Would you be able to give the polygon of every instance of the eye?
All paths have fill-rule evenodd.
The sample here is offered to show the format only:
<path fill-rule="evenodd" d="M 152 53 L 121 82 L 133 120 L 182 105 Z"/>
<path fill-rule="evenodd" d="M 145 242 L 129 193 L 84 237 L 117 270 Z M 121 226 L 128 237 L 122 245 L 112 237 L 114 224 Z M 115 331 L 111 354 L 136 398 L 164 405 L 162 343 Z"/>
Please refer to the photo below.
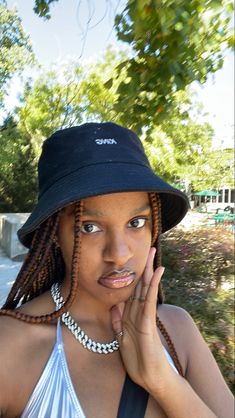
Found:
<path fill-rule="evenodd" d="M 87 224 L 82 225 L 81 230 L 82 233 L 86 234 L 90 234 L 101 231 L 101 229 L 96 225 L 91 223 L 87 223 Z"/>
<path fill-rule="evenodd" d="M 141 228 L 145 225 L 146 221 L 146 219 L 144 218 L 136 218 L 132 220 L 128 223 L 128 227 L 136 229 Z"/>

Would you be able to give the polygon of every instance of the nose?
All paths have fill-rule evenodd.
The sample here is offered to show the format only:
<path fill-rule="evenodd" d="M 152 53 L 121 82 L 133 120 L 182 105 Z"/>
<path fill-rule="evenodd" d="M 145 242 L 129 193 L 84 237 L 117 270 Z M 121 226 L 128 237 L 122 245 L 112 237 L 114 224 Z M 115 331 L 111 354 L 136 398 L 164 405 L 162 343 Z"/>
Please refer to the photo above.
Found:
<path fill-rule="evenodd" d="M 123 267 L 129 260 L 133 255 L 131 248 L 130 243 L 124 232 L 117 231 L 112 233 L 111 233 L 106 243 L 103 254 L 104 260 L 106 262 L 112 263 L 113 264 L 117 267 Z"/>

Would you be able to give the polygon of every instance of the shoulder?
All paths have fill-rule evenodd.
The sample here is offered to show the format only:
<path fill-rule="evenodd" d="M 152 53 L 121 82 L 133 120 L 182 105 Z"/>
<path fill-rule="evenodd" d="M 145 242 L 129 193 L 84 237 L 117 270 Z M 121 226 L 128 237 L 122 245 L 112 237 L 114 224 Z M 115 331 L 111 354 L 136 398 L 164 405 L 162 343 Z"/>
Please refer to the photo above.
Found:
<path fill-rule="evenodd" d="M 185 374 L 185 378 L 196 392 L 214 412 L 215 410 L 218 416 L 224 416 L 224 411 L 228 411 L 228 416 L 232 416 L 233 404 L 233 397 L 227 386 L 219 368 L 207 344 L 189 313 L 183 309 L 172 305 L 163 304 L 158 307 L 158 314 L 171 338 L 174 345 Z"/>
<path fill-rule="evenodd" d="M 188 312 L 177 306 L 164 304 L 159 307 L 158 312 L 159 318 L 163 323 L 173 343 L 184 370 L 189 378 L 198 374 L 200 364 L 202 374 L 206 369 L 211 374 L 211 370 L 218 371 L 218 367 L 208 345 L 204 339 L 193 319 Z"/>
<path fill-rule="evenodd" d="M 27 387 L 27 380 L 29 376 L 25 376 L 26 370 L 33 370 L 34 365 L 40 362 L 39 357 L 47 357 L 55 341 L 56 337 L 55 324 L 41 324 L 27 323 L 9 316 L 0 315 L 0 351 L 1 355 L 0 368 L 0 411 L 3 411 L 13 402 L 12 397 L 17 395 L 17 386 L 19 391 L 20 382 L 24 381 Z M 20 311 L 32 315 L 40 315 L 51 311 L 46 310 L 46 305 L 39 303 L 35 298 L 35 301 L 30 302 L 21 308 Z"/>
<path fill-rule="evenodd" d="M 184 336 L 188 335 L 188 332 L 193 332 L 197 328 L 195 323 L 193 319 L 189 313 L 184 309 L 175 305 L 163 304 L 158 306 L 158 313 L 159 317 L 167 328 L 175 334 L 180 335 L 181 338 L 184 338 Z"/>
<path fill-rule="evenodd" d="M 192 354 L 192 348 L 195 343 L 199 344 L 205 343 L 192 317 L 187 311 L 180 307 L 173 305 L 163 304 L 158 306 L 158 314 L 159 318 L 163 324 L 171 339 L 174 345 L 179 358 L 184 370 L 186 370 L 190 361 L 190 358 Z"/>
<path fill-rule="evenodd" d="M 159 304 L 158 308 L 159 314 L 160 312 L 162 316 L 163 314 L 165 318 L 168 318 L 172 320 L 175 318 L 179 319 L 187 319 L 191 318 L 192 319 L 189 313 L 184 309 L 180 307 L 175 305 L 168 304 L 162 303 L 164 304 Z"/>
<path fill-rule="evenodd" d="M 28 322 L 23 321 L 7 315 L 0 315 L 0 347 L 1 359 L 5 359 L 11 361 L 12 365 L 17 359 L 17 364 L 27 358 L 30 352 L 31 352 L 38 346 L 50 338 L 50 334 L 54 336 L 55 323 L 51 324 Z M 19 312 L 34 316 L 50 313 L 53 309 L 47 302 L 47 295 L 42 295 L 27 303 L 18 309 Z M 4 369 L 4 361 L 0 361 L 0 373 L 2 366 Z"/>
<path fill-rule="evenodd" d="M 26 327 L 23 323 L 13 318 L 6 316 L 0 316 L 0 351 L 1 355 L 0 368 L 0 410 L 4 413 L 11 401 L 11 394 L 14 383 L 14 379 L 17 380 L 19 365 L 26 366 L 24 355 L 27 355 L 27 352 L 25 342 L 29 340 L 29 333 L 26 331 L 31 327 Z"/>

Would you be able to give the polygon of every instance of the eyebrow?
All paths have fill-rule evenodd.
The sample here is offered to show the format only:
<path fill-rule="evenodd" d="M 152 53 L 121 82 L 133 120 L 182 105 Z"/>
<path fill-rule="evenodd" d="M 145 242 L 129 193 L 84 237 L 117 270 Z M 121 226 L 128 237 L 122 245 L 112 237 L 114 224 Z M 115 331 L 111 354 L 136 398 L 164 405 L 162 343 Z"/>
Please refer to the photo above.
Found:
<path fill-rule="evenodd" d="M 107 215 L 103 212 L 99 210 L 95 210 L 86 208 L 84 208 L 83 213 L 83 215 L 89 216 L 104 217 Z M 146 210 L 151 209 L 149 203 L 145 203 L 147 204 L 141 206 L 141 207 L 135 209 L 131 212 L 130 216 L 134 216 Z"/>

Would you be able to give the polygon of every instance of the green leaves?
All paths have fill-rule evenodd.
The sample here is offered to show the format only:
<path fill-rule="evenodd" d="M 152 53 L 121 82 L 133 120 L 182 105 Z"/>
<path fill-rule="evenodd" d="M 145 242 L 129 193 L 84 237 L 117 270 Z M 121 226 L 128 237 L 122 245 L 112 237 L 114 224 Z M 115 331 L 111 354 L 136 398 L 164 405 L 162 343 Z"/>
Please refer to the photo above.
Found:
<path fill-rule="evenodd" d="M 217 71 L 223 64 L 223 52 L 225 48 L 231 48 L 233 44 L 233 36 L 229 24 L 233 8 L 232 2 L 225 0 L 195 0 L 191 1 L 181 0 L 175 2 L 170 0 L 128 1 L 125 12 L 117 17 L 115 24 L 118 39 L 130 44 L 133 49 L 133 56 L 130 60 L 127 72 L 130 79 L 126 93 L 125 103 L 134 108 L 131 117 L 122 110 L 124 87 L 119 86 L 118 92 L 119 96 L 116 108 L 120 113 L 124 124 L 129 123 L 134 128 L 139 122 L 139 114 L 137 106 L 141 94 L 142 100 L 141 105 L 145 108 L 143 115 L 153 127 L 162 120 L 163 116 L 168 117 L 174 103 L 173 97 L 175 92 L 183 90 L 195 80 L 204 83 L 209 73 Z M 153 112 L 153 109 L 159 109 L 159 97 L 161 97 L 161 112 Z M 146 92 L 156 92 L 151 98 Z"/>
<path fill-rule="evenodd" d="M 24 32 L 20 19 L 15 10 L 9 10 L 4 2 L 1 2 L 0 7 L 0 25 L 1 29 L 0 48 L 0 108 L 2 105 L 3 97 L 7 90 L 8 84 L 10 80 L 15 74 L 19 74 L 24 68 L 27 65 L 35 62 L 35 58 L 32 49 L 31 43 L 28 36 Z"/>
<path fill-rule="evenodd" d="M 51 18 L 50 12 L 50 8 L 51 4 L 59 0 L 35 0 L 35 6 L 33 10 L 35 11 L 35 13 L 47 20 Z"/>
<path fill-rule="evenodd" d="M 164 234 L 162 241 L 163 264 L 166 268 L 162 281 L 166 296 L 166 303 L 175 304 L 185 308 L 192 316 L 198 325 L 215 357 L 230 388 L 234 390 L 234 377 L 232 372 L 233 366 L 234 342 L 233 334 L 234 308 L 233 274 L 234 268 L 234 245 L 232 232 L 220 227 L 212 227 L 196 228 L 194 224 L 193 231 L 190 224 L 190 230 L 181 229 L 181 227 L 174 228 L 171 232 Z M 208 221 L 205 214 L 204 222 Z"/>

